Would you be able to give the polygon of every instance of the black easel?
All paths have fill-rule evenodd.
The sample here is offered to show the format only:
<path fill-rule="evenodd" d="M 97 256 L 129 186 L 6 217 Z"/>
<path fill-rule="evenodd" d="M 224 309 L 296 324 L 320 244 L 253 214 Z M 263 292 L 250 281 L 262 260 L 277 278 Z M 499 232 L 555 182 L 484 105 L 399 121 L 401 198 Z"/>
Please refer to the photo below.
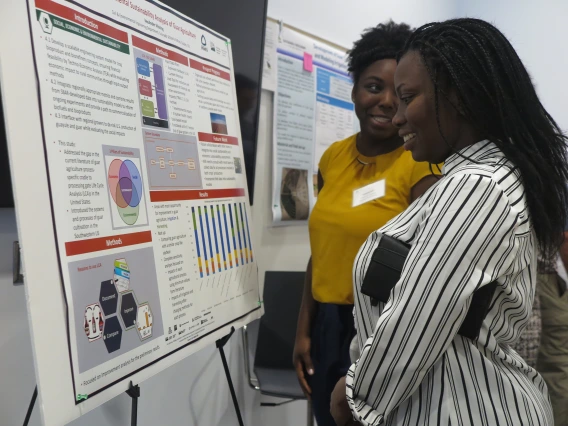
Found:
<path fill-rule="evenodd" d="M 125 392 L 132 398 L 131 422 L 131 426 L 137 426 L 137 417 L 138 399 L 140 396 L 140 390 L 139 385 L 133 386 L 132 382 L 131 380 L 129 389 Z M 36 384 L 26 415 L 23 426 L 28 426 L 38 394 L 37 386 Z"/>
<path fill-rule="evenodd" d="M 240 426 L 244 426 L 244 424 L 238 403 L 236 395 L 232 381 L 225 354 L 223 349 L 225 345 L 229 340 L 235 331 L 234 327 L 231 327 L 230 333 L 226 336 L 216 341 L 216 346 L 219 350 L 228 384 L 237 416 L 238 420 Z"/>
<path fill-rule="evenodd" d="M 224 347 L 236 330 L 232 326 L 230 333 L 226 336 L 216 341 L 216 346 L 219 350 L 228 384 L 239 423 L 239 426 L 244 426 L 244 424 L 230 373 L 224 351 Z M 138 399 L 140 396 L 140 389 L 139 385 L 133 385 L 131 380 L 129 388 L 125 393 L 132 398 L 131 421 L 131 426 L 137 426 L 137 419 Z M 29 421 L 37 398 L 38 391 L 36 386 L 25 418 L 23 426 L 28 426 Z"/>
<path fill-rule="evenodd" d="M 27 426 L 31 417 L 32 412 L 37 398 L 38 392 L 37 385 L 36 385 L 30 402 L 26 416 L 24 421 L 23 426 Z"/>
<path fill-rule="evenodd" d="M 132 381 L 130 381 L 130 385 L 128 390 L 126 391 L 127 395 L 131 397 L 132 398 L 131 419 L 131 426 L 137 426 L 137 415 L 138 403 L 138 399 L 140 396 L 140 390 L 139 385 L 135 385 L 134 387 Z"/>

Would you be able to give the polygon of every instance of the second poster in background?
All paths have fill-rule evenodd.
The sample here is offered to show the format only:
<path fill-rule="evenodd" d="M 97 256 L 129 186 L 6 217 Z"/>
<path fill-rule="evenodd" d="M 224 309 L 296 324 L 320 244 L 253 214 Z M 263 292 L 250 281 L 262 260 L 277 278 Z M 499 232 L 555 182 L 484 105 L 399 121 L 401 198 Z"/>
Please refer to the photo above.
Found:
<path fill-rule="evenodd" d="M 279 24 L 268 20 L 265 50 L 265 67 L 263 88 L 274 90 L 272 205 L 274 226 L 284 225 L 305 224 L 317 197 L 317 175 L 321 156 L 332 143 L 346 138 L 357 131 L 357 126 L 351 94 L 353 84 L 347 70 L 346 52 L 312 38 L 286 27 L 279 28 Z M 270 88 L 264 84 L 264 79 L 269 83 Z"/>

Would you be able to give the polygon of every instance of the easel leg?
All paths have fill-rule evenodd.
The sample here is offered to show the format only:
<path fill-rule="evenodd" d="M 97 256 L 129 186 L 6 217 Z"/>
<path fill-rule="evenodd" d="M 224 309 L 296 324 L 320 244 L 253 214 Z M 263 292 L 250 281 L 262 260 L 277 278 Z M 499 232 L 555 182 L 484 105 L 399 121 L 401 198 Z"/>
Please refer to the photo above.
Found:
<path fill-rule="evenodd" d="M 26 416 L 24 421 L 23 426 L 27 426 L 31 417 L 38 393 L 37 385 L 36 385 L 30 402 Z"/>
<path fill-rule="evenodd" d="M 223 348 L 235 331 L 233 326 L 230 333 L 226 336 L 216 341 L 216 345 L 219 350 L 228 384 L 237 416 L 238 420 L 240 426 L 244 426 L 244 424 L 238 403 L 236 395 L 228 366 L 225 354 Z"/>
<path fill-rule="evenodd" d="M 307 403 L 308 404 L 307 411 L 307 425 L 309 426 L 313 426 L 314 424 L 314 419 L 312 405 L 311 401 L 308 400 Z"/>
<path fill-rule="evenodd" d="M 131 426 L 137 426 L 137 417 L 138 399 L 140 396 L 140 390 L 139 385 L 133 386 L 133 384 L 131 380 L 129 389 L 125 392 L 132 398 L 131 421 Z"/>

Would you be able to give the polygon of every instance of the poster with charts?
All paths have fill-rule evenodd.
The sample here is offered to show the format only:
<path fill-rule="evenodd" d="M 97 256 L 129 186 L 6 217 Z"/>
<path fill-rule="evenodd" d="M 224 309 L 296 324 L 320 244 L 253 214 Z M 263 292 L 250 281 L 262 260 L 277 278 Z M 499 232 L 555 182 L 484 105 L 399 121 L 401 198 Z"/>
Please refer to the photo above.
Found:
<path fill-rule="evenodd" d="M 68 334 L 69 365 L 74 391 L 66 397 L 79 406 L 156 363 L 185 348 L 188 355 L 194 342 L 207 340 L 211 333 L 228 328 L 237 320 L 260 310 L 256 257 L 251 238 L 251 218 L 237 109 L 230 40 L 157 2 L 140 0 L 100 0 L 94 1 L 28 0 L 29 22 L 34 52 L 52 211 L 66 305 L 67 329 L 52 331 Z"/>
<path fill-rule="evenodd" d="M 273 177 L 272 200 L 273 225 L 278 226 L 306 224 L 317 197 L 317 178 L 319 161 L 324 152 L 332 143 L 346 138 L 357 131 L 357 123 L 351 98 L 352 80 L 347 71 L 346 52 L 283 25 L 277 39 L 275 54 L 276 63 L 273 128 Z M 266 45 L 273 45 L 276 38 L 271 32 L 272 41 Z"/>

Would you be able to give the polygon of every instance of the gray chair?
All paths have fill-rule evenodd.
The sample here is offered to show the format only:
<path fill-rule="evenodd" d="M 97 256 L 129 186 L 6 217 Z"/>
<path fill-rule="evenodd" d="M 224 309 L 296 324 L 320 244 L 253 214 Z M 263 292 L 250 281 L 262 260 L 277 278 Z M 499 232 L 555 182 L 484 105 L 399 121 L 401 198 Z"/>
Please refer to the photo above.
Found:
<path fill-rule="evenodd" d="M 302 298 L 305 272 L 292 272 L 266 271 L 263 297 L 265 313 L 261 319 L 243 327 L 243 345 L 245 352 L 245 367 L 250 386 L 264 395 L 288 399 L 281 403 L 261 403 L 261 406 L 276 406 L 299 400 L 306 400 L 298 381 L 292 361 L 292 357 L 296 331 L 297 320 Z M 313 425 L 313 416 L 310 403 L 308 401 L 308 425 Z M 251 373 L 251 353 L 255 354 L 252 361 L 255 378 Z"/>

